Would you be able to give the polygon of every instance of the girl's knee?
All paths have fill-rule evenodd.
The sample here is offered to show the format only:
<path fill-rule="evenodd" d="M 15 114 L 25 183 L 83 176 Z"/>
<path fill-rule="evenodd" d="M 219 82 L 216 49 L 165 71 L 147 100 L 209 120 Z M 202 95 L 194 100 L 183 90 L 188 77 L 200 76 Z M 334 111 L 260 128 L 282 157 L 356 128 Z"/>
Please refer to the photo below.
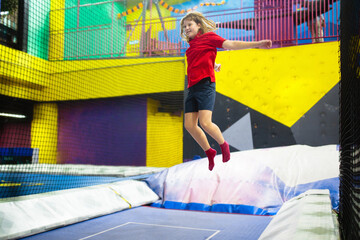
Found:
<path fill-rule="evenodd" d="M 200 121 L 200 124 L 203 129 L 206 129 L 213 124 L 212 123 L 211 121 Z"/>
<path fill-rule="evenodd" d="M 187 131 L 190 132 L 197 126 L 193 124 L 194 123 L 188 122 L 185 121 L 184 126 Z"/>

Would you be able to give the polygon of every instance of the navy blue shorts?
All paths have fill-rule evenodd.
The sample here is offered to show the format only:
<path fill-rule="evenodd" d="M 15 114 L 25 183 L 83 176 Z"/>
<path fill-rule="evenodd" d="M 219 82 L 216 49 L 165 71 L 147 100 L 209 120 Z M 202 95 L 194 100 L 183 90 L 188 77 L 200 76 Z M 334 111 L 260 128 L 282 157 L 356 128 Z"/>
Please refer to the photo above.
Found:
<path fill-rule="evenodd" d="M 214 106 L 215 102 L 216 92 L 215 87 L 215 83 L 211 81 L 209 77 L 203 79 L 198 83 L 188 88 L 188 93 L 187 97 L 185 101 L 185 113 L 193 112 L 197 112 L 200 110 L 208 110 L 213 111 Z"/>

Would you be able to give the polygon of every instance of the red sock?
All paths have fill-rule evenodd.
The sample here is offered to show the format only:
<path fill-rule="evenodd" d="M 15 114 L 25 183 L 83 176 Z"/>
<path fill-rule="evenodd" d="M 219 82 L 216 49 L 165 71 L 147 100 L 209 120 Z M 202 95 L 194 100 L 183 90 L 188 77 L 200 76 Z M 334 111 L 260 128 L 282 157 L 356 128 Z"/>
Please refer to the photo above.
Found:
<path fill-rule="evenodd" d="M 215 164 L 214 163 L 214 157 L 215 157 L 217 152 L 216 151 L 215 149 L 210 148 L 209 150 L 205 151 L 206 154 L 208 158 L 209 164 L 209 170 L 212 171 L 213 169 Z"/>
<path fill-rule="evenodd" d="M 229 145 L 225 140 L 224 143 L 220 145 L 222 153 L 223 160 L 222 158 L 222 160 L 224 163 L 230 160 L 230 154 Z"/>

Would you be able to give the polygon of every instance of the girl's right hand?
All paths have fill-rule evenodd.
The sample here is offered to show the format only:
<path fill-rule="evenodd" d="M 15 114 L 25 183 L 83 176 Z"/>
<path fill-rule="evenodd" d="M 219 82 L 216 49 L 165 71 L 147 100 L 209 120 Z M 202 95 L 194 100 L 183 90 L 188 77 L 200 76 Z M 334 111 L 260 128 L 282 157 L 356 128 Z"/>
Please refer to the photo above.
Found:
<path fill-rule="evenodd" d="M 218 72 L 221 70 L 221 64 L 219 64 L 215 63 L 214 68 L 215 71 Z"/>

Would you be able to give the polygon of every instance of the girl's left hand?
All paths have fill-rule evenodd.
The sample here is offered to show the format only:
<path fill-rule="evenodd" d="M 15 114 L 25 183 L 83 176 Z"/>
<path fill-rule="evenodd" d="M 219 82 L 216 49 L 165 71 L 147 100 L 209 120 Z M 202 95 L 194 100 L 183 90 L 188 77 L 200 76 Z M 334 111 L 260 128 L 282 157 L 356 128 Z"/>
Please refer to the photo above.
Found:
<path fill-rule="evenodd" d="M 272 41 L 270 40 L 263 40 L 259 41 L 260 45 L 259 48 L 271 48 L 272 46 Z"/>

